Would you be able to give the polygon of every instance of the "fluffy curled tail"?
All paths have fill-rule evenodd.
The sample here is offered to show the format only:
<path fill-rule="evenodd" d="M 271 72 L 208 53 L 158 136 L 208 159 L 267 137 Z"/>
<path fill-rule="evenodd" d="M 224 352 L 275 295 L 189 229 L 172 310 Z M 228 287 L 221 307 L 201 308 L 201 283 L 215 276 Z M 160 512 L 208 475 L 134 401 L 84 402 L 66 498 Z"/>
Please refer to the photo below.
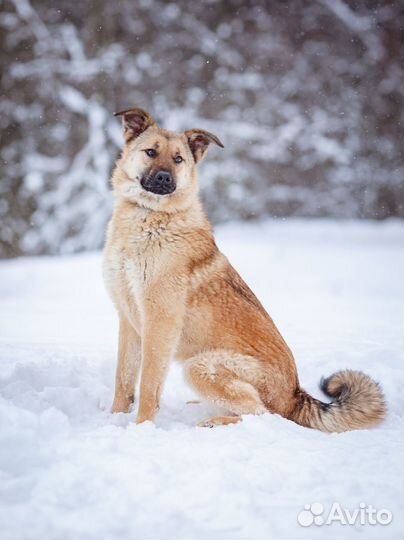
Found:
<path fill-rule="evenodd" d="M 365 374 L 358 371 L 345 370 L 336 373 L 325 379 L 321 380 L 320 387 L 327 396 L 333 398 L 332 403 L 324 403 L 314 398 L 299 388 L 296 392 L 296 403 L 288 418 L 303 426 L 317 429 L 327 432 L 341 432 L 358 429 L 365 429 L 375 427 L 384 419 L 386 412 L 386 403 L 379 384 Z"/>

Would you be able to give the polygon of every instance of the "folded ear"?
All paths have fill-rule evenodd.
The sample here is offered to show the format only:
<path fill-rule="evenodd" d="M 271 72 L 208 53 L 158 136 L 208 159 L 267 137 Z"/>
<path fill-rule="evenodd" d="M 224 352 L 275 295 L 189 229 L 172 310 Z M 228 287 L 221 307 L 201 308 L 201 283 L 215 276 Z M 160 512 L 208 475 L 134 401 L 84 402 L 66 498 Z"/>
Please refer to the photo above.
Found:
<path fill-rule="evenodd" d="M 196 162 L 200 161 L 203 158 L 210 143 L 213 143 L 217 145 L 222 148 L 224 148 L 224 146 L 218 138 L 213 134 L 204 130 L 198 129 L 192 129 L 184 132 L 187 138 L 189 146 Z"/>
<path fill-rule="evenodd" d="M 114 112 L 114 116 L 122 116 L 122 123 L 124 131 L 124 136 L 127 143 L 131 140 L 137 137 L 142 133 L 148 128 L 157 124 L 152 117 L 148 113 L 143 110 L 139 108 L 131 109 L 115 113 Z"/>

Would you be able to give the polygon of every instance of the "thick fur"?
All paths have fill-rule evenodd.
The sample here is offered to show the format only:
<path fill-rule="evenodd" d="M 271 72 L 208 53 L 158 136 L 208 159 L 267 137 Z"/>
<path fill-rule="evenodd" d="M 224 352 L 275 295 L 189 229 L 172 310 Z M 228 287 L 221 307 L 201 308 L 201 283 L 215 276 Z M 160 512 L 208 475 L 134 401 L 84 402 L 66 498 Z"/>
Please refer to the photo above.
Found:
<path fill-rule="evenodd" d="M 376 426 L 384 418 L 386 411 L 385 401 L 379 385 L 367 375 L 358 371 L 345 370 L 336 373 L 321 381 L 320 387 L 327 396 L 334 400 L 330 403 L 324 403 L 312 397 L 300 388 L 297 392 L 298 401 L 289 418 L 301 425 L 330 432 L 341 432 L 356 429 L 371 428 Z"/>
<path fill-rule="evenodd" d="M 113 412 L 128 412 L 135 398 L 135 387 L 141 370 L 138 422 L 152 420 L 159 408 L 161 394 L 169 363 L 173 357 L 183 362 L 187 380 L 202 397 L 227 409 L 230 414 L 208 420 L 200 425 L 208 426 L 233 423 L 240 420 L 243 414 L 277 413 L 304 426 L 335 432 L 376 426 L 385 416 L 384 399 L 378 385 L 362 373 L 348 371 L 337 373 L 324 382 L 323 389 L 335 401 L 326 404 L 314 399 L 300 388 L 293 355 L 272 320 L 256 297 L 215 244 L 211 227 L 199 201 L 196 165 L 205 155 L 209 144 L 222 145 L 217 137 L 205 131 L 195 129 L 179 134 L 160 129 L 147 112 L 137 109 L 121 112 L 126 142 L 112 178 L 115 197 L 115 207 L 108 230 L 104 256 L 104 277 L 120 319 L 118 362 Z M 168 171 L 175 180 L 176 190 L 168 195 L 158 195 L 142 189 L 142 178 L 151 178 L 159 170 Z M 148 149 L 155 149 L 155 156 L 150 159 Z"/>

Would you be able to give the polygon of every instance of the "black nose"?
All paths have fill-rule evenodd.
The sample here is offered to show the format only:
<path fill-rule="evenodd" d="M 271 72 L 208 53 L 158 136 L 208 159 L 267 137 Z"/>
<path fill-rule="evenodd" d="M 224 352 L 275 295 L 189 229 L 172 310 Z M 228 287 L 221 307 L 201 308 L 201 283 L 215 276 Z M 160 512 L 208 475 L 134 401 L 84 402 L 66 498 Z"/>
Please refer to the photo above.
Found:
<path fill-rule="evenodd" d="M 173 192 L 176 188 L 175 182 L 171 175 L 168 171 L 157 171 L 153 177 L 147 177 L 142 179 L 141 182 L 142 187 L 146 190 L 158 194 L 168 194 Z"/>

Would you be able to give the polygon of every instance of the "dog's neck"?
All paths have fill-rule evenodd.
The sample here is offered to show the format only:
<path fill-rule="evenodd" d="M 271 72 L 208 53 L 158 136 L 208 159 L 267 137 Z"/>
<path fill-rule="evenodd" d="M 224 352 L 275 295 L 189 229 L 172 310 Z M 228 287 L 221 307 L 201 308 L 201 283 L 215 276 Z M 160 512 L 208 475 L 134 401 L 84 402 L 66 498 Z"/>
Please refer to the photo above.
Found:
<path fill-rule="evenodd" d="M 142 205 L 137 202 L 129 200 L 123 197 L 119 197 L 115 198 L 114 216 L 123 218 L 129 220 L 156 223 L 167 223 L 171 222 L 177 224 L 179 228 L 190 228 L 211 227 L 210 223 L 204 211 L 199 198 L 195 198 L 191 205 L 177 210 L 168 212 L 163 210 L 156 210 Z"/>

